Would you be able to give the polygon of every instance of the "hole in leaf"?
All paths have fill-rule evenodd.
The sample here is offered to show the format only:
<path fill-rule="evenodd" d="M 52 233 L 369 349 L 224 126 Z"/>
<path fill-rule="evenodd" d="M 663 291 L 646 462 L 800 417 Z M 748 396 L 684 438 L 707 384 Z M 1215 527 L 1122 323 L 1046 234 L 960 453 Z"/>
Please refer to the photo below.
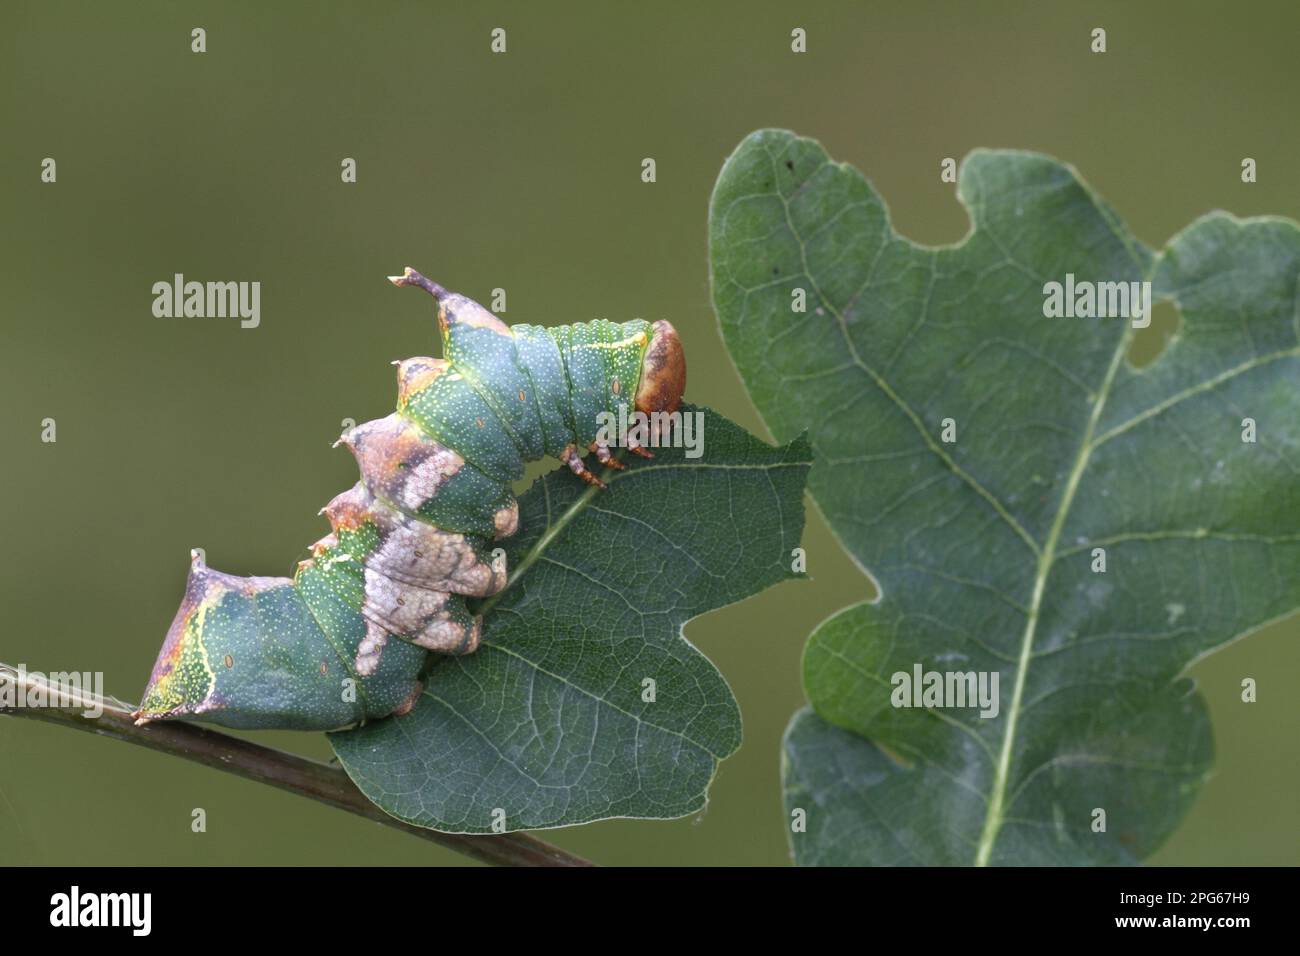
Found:
<path fill-rule="evenodd" d="M 1181 316 L 1174 302 L 1170 300 L 1164 300 L 1155 304 L 1152 310 L 1152 318 L 1149 327 L 1136 330 L 1126 356 L 1129 364 L 1137 368 L 1146 367 L 1156 360 L 1165 349 L 1181 327 Z"/>

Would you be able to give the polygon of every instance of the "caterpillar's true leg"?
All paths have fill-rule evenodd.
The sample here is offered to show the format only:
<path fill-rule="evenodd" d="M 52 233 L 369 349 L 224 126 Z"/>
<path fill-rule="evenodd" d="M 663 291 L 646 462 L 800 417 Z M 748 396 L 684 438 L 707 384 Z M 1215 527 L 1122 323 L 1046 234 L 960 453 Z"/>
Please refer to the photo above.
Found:
<path fill-rule="evenodd" d="M 624 446 L 632 453 L 644 458 L 653 458 L 654 454 L 643 447 L 631 433 L 624 437 Z"/>
<path fill-rule="evenodd" d="M 562 459 L 574 474 L 583 479 L 586 483 L 601 488 L 605 488 L 606 484 L 589 471 L 577 451 L 576 446 L 571 444 L 564 449 Z"/>
<path fill-rule="evenodd" d="M 594 452 L 601 463 L 615 470 L 625 470 L 626 465 L 612 456 L 609 446 L 603 442 L 599 440 L 592 442 L 588 450 Z"/>

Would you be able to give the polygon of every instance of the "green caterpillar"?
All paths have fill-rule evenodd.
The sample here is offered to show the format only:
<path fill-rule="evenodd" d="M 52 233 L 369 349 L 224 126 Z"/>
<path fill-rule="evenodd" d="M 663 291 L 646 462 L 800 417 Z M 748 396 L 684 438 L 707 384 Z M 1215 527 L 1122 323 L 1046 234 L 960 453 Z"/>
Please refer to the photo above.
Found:
<path fill-rule="evenodd" d="M 507 583 L 504 557 L 493 558 L 489 542 L 515 533 L 519 509 L 510 489 L 528 461 L 555 456 L 588 483 L 602 484 L 585 466 L 580 449 L 593 451 L 601 463 L 620 469 L 599 424 L 627 404 L 655 421 L 677 410 L 685 385 L 685 359 L 677 333 L 668 321 L 586 322 L 552 328 L 505 324 L 483 307 L 408 268 L 393 284 L 420 286 L 436 299 L 445 358 L 415 357 L 398 363 L 397 412 L 350 429 L 339 439 L 357 459 L 362 480 L 321 509 L 333 531 L 315 544 L 292 578 L 237 577 L 209 569 L 194 555 L 183 601 L 170 627 L 136 716 L 137 722 L 186 717 L 237 728 L 333 729 L 410 710 L 421 692 L 420 673 L 428 653 L 469 654 L 478 647 L 483 621 L 468 610 L 466 598 L 493 595 Z M 646 458 L 645 438 L 628 431 L 617 442 Z"/>

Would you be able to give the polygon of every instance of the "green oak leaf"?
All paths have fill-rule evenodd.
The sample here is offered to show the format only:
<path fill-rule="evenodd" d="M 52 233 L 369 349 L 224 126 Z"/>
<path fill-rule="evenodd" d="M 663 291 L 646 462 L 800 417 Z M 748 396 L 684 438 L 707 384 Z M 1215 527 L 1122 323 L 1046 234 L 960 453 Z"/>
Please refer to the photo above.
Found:
<path fill-rule="evenodd" d="M 1212 764 L 1213 743 L 1204 701 L 1183 675 L 1192 661 L 1300 606 L 1300 354 L 1297 331 L 1300 230 L 1293 222 L 1213 214 L 1196 221 L 1157 255 L 1143 246 L 1069 166 L 1024 152 L 974 151 L 959 171 L 958 194 L 973 224 L 957 245 L 927 249 L 894 233 L 883 201 L 856 169 L 831 161 L 818 143 L 776 130 L 745 138 L 722 170 L 712 198 L 710 225 L 713 299 L 727 345 L 760 413 L 779 441 L 808 429 L 816 457 L 808 488 L 841 543 L 878 586 L 878 599 L 846 608 L 815 629 L 805 651 L 803 678 L 811 708 L 794 716 L 782 750 L 787 813 L 806 812 L 806 830 L 791 835 L 796 862 L 814 864 L 1119 864 L 1145 858 L 1176 828 Z M 1138 370 L 1126 358 L 1134 327 L 1123 318 L 1045 318 L 1044 286 L 1071 273 L 1081 282 L 1151 280 L 1155 299 L 1178 304 L 1182 329 L 1154 363 Z M 925 671 L 998 675 L 1000 709 L 988 718 L 969 708 L 894 707 L 893 675 Z M 1247 417 L 1257 424 L 1257 442 L 1242 441 Z M 1105 550 L 1106 571 L 1093 571 L 1096 547 Z M 1095 809 L 1106 811 L 1106 831 L 1094 832 Z M 792 311 L 802 288 L 807 311 Z"/>
<path fill-rule="evenodd" d="M 629 458 L 627 471 L 605 473 L 606 491 L 588 487 L 563 467 L 540 479 L 520 498 L 521 531 L 505 544 L 512 573 L 507 590 L 484 604 L 484 638 L 478 650 L 470 656 L 439 658 L 412 713 L 328 735 L 335 752 L 357 786 L 385 811 L 409 823 L 449 832 L 483 833 L 568 826 L 612 817 L 675 818 L 700 810 L 719 761 L 735 752 L 742 739 L 738 705 L 721 674 L 681 633 L 686 621 L 792 577 L 790 551 L 799 546 L 804 520 L 802 496 L 811 458 L 803 438 L 774 449 L 715 413 L 704 409 L 703 456 L 688 459 L 683 448 L 659 448 L 651 460 Z M 646 700 L 647 680 L 653 680 L 653 703 Z"/>

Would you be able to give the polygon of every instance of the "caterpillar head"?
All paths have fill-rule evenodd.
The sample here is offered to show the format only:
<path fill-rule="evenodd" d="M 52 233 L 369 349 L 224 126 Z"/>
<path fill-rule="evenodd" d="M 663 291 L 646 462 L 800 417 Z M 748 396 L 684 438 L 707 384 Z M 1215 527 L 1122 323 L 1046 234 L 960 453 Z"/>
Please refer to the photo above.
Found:
<path fill-rule="evenodd" d="M 672 324 L 665 320 L 658 320 L 651 325 L 650 339 L 643 357 L 640 379 L 635 397 L 635 410 L 648 414 L 655 412 L 674 412 L 678 409 L 686 384 L 686 371 L 684 351 L 677 333 Z"/>

